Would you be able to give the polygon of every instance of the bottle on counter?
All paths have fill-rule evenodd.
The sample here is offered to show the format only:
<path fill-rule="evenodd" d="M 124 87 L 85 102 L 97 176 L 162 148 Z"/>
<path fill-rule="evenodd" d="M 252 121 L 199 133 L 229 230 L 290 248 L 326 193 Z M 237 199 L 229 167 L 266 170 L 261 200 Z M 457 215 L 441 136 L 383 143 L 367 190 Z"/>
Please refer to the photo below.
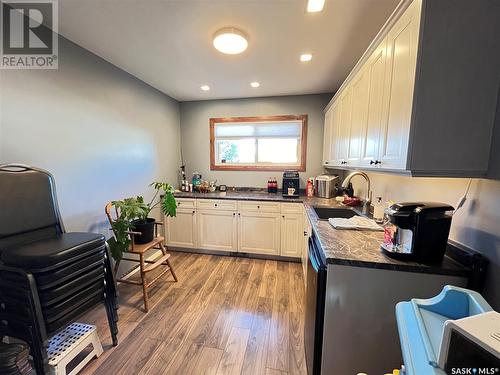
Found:
<path fill-rule="evenodd" d="M 275 176 L 273 179 L 273 193 L 277 193 L 278 191 L 278 184 L 277 179 Z"/>
<path fill-rule="evenodd" d="M 269 177 L 267 183 L 267 189 L 268 193 L 271 193 L 272 191 L 272 181 L 271 177 Z"/>
<path fill-rule="evenodd" d="M 373 217 L 374 221 L 378 223 L 383 223 L 384 219 L 384 215 L 385 207 L 384 203 L 382 201 L 382 197 L 378 196 L 380 197 L 376 197 L 376 200 L 374 204 Z"/>
<path fill-rule="evenodd" d="M 344 191 L 344 192 L 347 196 L 351 198 L 354 197 L 354 191 L 352 183 L 349 183 L 347 188 Z"/>
<path fill-rule="evenodd" d="M 309 197 L 313 197 L 314 193 L 314 182 L 313 178 L 308 178 L 307 182 L 306 191 L 306 196 Z"/>

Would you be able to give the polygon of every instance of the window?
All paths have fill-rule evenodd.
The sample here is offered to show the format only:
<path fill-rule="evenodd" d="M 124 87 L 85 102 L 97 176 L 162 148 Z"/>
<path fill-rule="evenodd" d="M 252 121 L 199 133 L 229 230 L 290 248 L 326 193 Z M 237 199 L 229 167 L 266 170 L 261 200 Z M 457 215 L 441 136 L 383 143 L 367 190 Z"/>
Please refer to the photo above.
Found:
<path fill-rule="evenodd" d="M 305 171 L 306 155 L 307 123 L 307 115 L 289 115 L 285 116 L 246 117 L 228 118 L 210 118 L 211 165 L 211 170 L 276 170 L 295 169 Z"/>

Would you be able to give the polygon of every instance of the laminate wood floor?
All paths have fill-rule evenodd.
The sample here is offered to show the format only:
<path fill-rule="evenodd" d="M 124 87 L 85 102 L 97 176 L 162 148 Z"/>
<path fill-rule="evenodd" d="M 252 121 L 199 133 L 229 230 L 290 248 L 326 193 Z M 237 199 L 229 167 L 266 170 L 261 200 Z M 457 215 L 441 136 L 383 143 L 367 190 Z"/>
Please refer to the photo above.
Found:
<path fill-rule="evenodd" d="M 104 351 L 101 357 L 90 362 L 83 371 L 84 374 L 235 374 L 264 375 L 306 374 L 303 337 L 304 313 L 304 287 L 301 264 L 287 262 L 172 252 L 171 262 L 180 280 L 176 284 L 170 275 L 149 289 L 150 309 L 148 315 L 143 312 L 141 287 L 119 284 L 119 346 L 112 347 L 104 306 L 98 306 L 78 321 L 97 325 Z"/>

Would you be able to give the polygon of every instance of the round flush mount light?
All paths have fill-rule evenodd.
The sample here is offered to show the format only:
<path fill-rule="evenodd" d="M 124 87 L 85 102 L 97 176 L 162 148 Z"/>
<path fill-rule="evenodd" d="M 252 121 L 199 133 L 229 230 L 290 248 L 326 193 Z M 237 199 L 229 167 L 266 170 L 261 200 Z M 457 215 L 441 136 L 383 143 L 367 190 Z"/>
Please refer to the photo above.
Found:
<path fill-rule="evenodd" d="M 229 27 L 218 30 L 215 34 L 213 40 L 213 44 L 216 49 L 222 53 L 234 55 L 235 54 L 239 54 L 245 51 L 248 47 L 248 43 L 247 36 L 240 30 L 236 28 L 232 27 Z"/>
<path fill-rule="evenodd" d="M 308 62 L 312 60 L 312 54 L 306 53 L 305 54 L 301 54 L 300 57 L 300 61 L 303 62 Z"/>
<path fill-rule="evenodd" d="M 252 88 L 256 88 L 260 87 L 260 83 L 258 82 L 251 82 L 250 84 Z"/>
<path fill-rule="evenodd" d="M 199 88 L 201 88 L 201 90 L 205 91 L 209 91 L 210 89 L 211 88 L 207 85 L 203 85 Z"/>

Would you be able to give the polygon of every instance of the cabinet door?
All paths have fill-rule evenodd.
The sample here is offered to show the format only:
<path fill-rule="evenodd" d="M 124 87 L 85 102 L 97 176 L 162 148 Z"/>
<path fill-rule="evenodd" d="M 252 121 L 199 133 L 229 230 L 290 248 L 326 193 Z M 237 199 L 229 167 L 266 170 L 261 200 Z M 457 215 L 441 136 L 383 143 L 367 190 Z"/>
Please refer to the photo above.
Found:
<path fill-rule="evenodd" d="M 352 87 L 348 85 L 344 90 L 339 99 L 340 101 L 340 117 L 339 126 L 337 131 L 336 154 L 335 160 L 336 164 L 343 166 L 347 166 L 347 161 L 349 149 L 349 142 L 351 126 L 352 94 Z"/>
<path fill-rule="evenodd" d="M 279 213 L 249 212 L 242 211 L 238 215 L 238 251 L 247 253 L 280 255 L 280 220 L 281 216 Z"/>
<path fill-rule="evenodd" d="M 332 146 L 331 144 L 332 136 L 331 138 L 332 128 L 333 110 L 333 106 L 328 109 L 328 110 L 325 114 L 324 128 L 323 151 L 323 165 L 328 166 L 333 159 L 331 153 Z"/>
<path fill-rule="evenodd" d="M 420 19 L 420 10 L 418 6 L 420 2 L 414 1 L 390 30 L 387 36 L 387 58 L 385 84 L 386 95 L 385 96 L 387 112 L 386 120 L 382 132 L 380 154 L 381 167 L 392 169 L 405 169 L 407 156 L 415 76 L 419 25 Z"/>
<path fill-rule="evenodd" d="M 339 142 L 339 129 L 341 124 L 340 111 L 340 101 L 336 100 L 333 104 L 331 108 L 332 109 L 331 118 L 330 143 L 330 160 L 329 165 L 340 165 L 340 161 L 337 157 Z"/>
<path fill-rule="evenodd" d="M 347 163 L 351 166 L 359 166 L 361 163 L 361 153 L 364 136 L 364 132 L 366 128 L 368 107 L 368 101 L 369 77 L 367 69 L 362 68 L 356 75 L 351 83 L 352 89 L 352 99 L 351 122 L 347 155 Z"/>
<path fill-rule="evenodd" d="M 281 227 L 281 255 L 283 256 L 300 258 L 302 256 L 303 236 L 303 214 L 286 214 L 282 214 Z"/>
<path fill-rule="evenodd" d="M 385 38 L 372 54 L 366 64 L 366 71 L 369 78 L 368 91 L 367 122 L 364 130 L 361 157 L 361 166 L 375 167 L 375 163 L 379 158 L 379 146 L 381 133 L 386 111 L 383 106 L 386 61 L 386 47 L 387 41 Z"/>
<path fill-rule="evenodd" d="M 210 209 L 200 209 L 197 214 L 198 232 L 198 247 L 204 249 L 228 251 L 237 251 L 237 223 L 236 212 L 232 211 L 222 211 Z"/>
<path fill-rule="evenodd" d="M 166 229 L 167 245 L 176 247 L 195 248 L 196 246 L 196 233 L 197 229 L 196 220 L 196 210 L 192 209 L 179 209 L 178 207 L 176 217 L 168 217 L 166 221 Z"/>

